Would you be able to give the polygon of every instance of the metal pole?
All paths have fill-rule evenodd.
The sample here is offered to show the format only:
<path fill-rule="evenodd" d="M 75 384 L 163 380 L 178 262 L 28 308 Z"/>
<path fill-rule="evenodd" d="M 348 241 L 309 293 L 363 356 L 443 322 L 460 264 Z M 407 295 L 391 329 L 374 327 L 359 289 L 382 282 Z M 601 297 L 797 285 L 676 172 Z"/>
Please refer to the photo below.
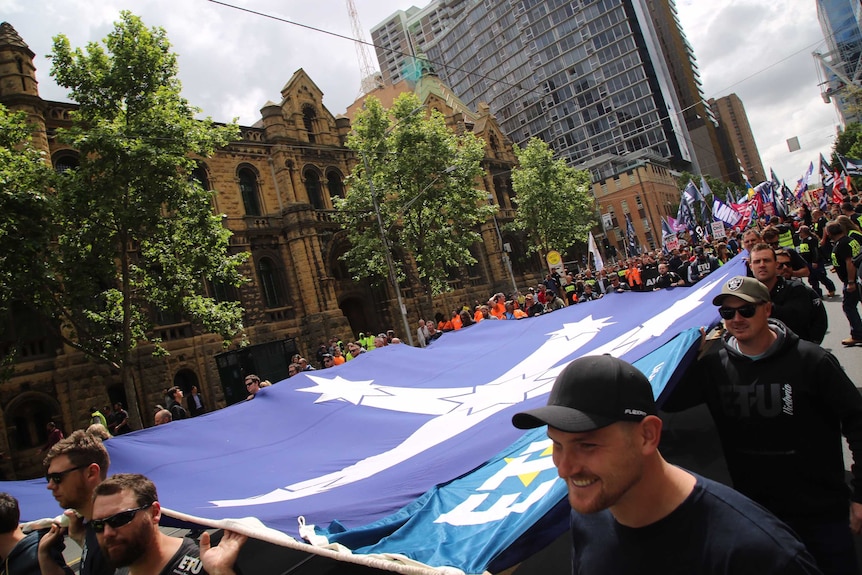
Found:
<path fill-rule="evenodd" d="M 399 284 L 392 259 L 388 242 L 373 182 L 373 178 L 370 172 L 366 153 L 361 151 L 365 170 L 369 185 L 373 206 L 378 223 L 384 250 L 384 254 L 388 268 L 390 279 L 395 290 L 399 312 L 402 318 L 404 329 L 410 346 L 414 345 L 412 336 L 406 313 Z"/>
<path fill-rule="evenodd" d="M 516 281 L 513 272 L 510 258 L 505 251 L 500 229 L 496 217 L 496 213 L 493 213 L 492 216 L 499 244 L 504 265 L 508 272 L 513 288 L 513 294 L 518 292 Z M 487 197 L 489 204 L 493 206 L 493 196 L 489 193 Z"/>

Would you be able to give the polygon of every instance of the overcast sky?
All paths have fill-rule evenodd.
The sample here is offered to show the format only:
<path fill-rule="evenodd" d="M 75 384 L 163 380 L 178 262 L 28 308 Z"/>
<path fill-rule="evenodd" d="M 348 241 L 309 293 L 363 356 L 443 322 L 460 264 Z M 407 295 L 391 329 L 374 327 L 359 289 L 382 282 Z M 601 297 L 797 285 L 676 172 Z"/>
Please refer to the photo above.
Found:
<path fill-rule="evenodd" d="M 359 95 L 360 71 L 354 43 L 300 27 L 240 11 L 204 0 L 0 0 L 0 19 L 10 22 L 37 55 L 36 62 L 41 95 L 44 99 L 67 100 L 65 91 L 55 85 L 49 75 L 51 40 L 56 34 L 65 33 L 75 47 L 104 38 L 123 8 L 140 15 L 148 26 L 164 26 L 179 58 L 185 97 L 218 122 L 236 117 L 247 126 L 260 119 L 259 110 L 268 100 L 279 101 L 281 88 L 298 68 L 303 68 L 324 92 L 324 105 L 337 116 Z M 820 96 L 817 67 L 811 52 L 825 49 L 813 0 L 676 0 L 682 24 L 698 59 L 706 98 L 719 97 L 735 92 L 743 100 L 766 171 L 771 167 L 792 187 L 811 161 L 816 161 L 819 153 L 829 154 L 838 120 L 832 104 L 824 104 Z M 233 4 L 352 37 L 345 0 L 227 0 Z M 407 9 L 413 3 L 399 0 L 354 0 L 366 39 L 370 41 L 370 29 L 399 9 Z M 785 140 L 798 135 L 803 150 L 789 153 Z"/>

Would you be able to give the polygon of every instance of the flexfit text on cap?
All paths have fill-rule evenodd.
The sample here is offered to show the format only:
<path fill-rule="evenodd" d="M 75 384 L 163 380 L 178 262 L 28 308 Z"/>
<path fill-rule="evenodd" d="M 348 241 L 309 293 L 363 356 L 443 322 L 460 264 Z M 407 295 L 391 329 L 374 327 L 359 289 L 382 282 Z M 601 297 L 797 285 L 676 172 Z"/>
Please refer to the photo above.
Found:
<path fill-rule="evenodd" d="M 727 281 L 722 288 L 721 293 L 714 298 L 712 304 L 719 307 L 727 296 L 735 296 L 749 303 L 757 303 L 770 301 L 770 296 L 768 288 L 761 282 L 755 278 L 744 276 L 735 276 Z"/>
<path fill-rule="evenodd" d="M 608 355 L 582 357 L 573 361 L 559 374 L 550 393 L 546 406 L 515 414 L 512 419 L 513 426 L 522 429 L 529 429 L 546 425 L 567 432 L 577 433 L 595 430 L 620 421 L 639 421 L 648 415 L 655 415 L 657 411 L 651 386 L 645 375 L 629 363 Z"/>

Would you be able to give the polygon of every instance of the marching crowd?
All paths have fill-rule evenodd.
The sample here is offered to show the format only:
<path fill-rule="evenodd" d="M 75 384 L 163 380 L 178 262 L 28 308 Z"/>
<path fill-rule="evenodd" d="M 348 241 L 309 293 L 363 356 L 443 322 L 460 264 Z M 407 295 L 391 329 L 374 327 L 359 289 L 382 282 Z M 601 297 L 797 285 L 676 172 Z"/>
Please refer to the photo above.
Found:
<path fill-rule="evenodd" d="M 853 197 L 829 213 L 800 207 L 795 218 L 770 218 L 721 242 L 694 241 L 668 253 L 654 251 L 600 269 L 548 274 L 542 282 L 522 293 L 501 294 L 418 323 L 418 344 L 424 348 L 443 335 L 486 320 L 520 320 L 597 300 L 612 292 L 645 291 L 693 286 L 744 249 L 748 275 L 731 278 L 712 302 L 724 322 L 720 338 L 705 338 L 702 352 L 661 407 L 673 412 L 703 403 L 709 407 L 718 430 L 735 491 L 665 462 L 657 450 L 662 425 L 648 380 L 631 365 L 609 356 L 577 359 L 558 376 L 546 407 L 516 414 L 512 423 L 521 429 L 547 425 L 556 467 L 568 486 L 574 567 L 589 572 L 639 573 L 647 563 L 652 571 L 730 573 L 742 572 L 851 574 L 857 572 L 853 535 L 862 532 L 862 458 L 862 396 L 833 355 L 819 346 L 828 325 L 821 298 L 836 296 L 837 288 L 827 272 L 830 266 L 842 283 L 843 308 L 851 329 L 844 345 L 862 345 L 857 282 L 862 261 L 862 208 Z M 80 574 L 147 573 L 231 573 L 245 537 L 227 531 L 215 548 L 205 532 L 198 543 L 159 532 L 161 509 L 155 484 L 141 474 L 106 475 L 111 462 L 102 440 L 129 431 L 128 414 L 118 402 L 101 410 L 91 407 L 91 429 L 66 436 L 50 422 L 44 460 L 48 488 L 66 513 L 47 530 L 24 533 L 18 523 L 20 514 L 15 498 L 0 493 L 0 550 L 7 573 L 72 574 L 62 556 L 65 534 L 83 547 Z M 362 334 L 346 345 L 336 337 L 320 344 L 315 357 L 321 369 L 340 365 L 374 349 L 400 343 L 393 330 L 375 335 Z M 175 387 L 165 391 L 166 407 L 157 406 L 156 425 L 205 411 L 195 387 L 183 408 L 183 390 Z M 846 486 L 840 436 L 847 438 L 854 461 L 852 490 Z M 250 373 L 245 379 L 250 399 L 269 383 Z M 289 375 L 316 369 L 298 354 L 291 361 Z M 661 537 L 651 531 L 661 523 Z"/>

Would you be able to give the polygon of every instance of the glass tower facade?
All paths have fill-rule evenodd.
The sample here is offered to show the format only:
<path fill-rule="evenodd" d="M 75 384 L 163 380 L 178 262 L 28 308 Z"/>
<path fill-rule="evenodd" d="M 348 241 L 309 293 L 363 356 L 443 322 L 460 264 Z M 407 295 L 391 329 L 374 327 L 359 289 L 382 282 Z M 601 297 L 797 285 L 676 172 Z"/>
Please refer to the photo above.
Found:
<path fill-rule="evenodd" d="M 862 80 L 862 18 L 862 3 L 858 0 L 817 0 L 817 14 L 828 50 L 826 54 L 819 55 L 826 82 L 822 85 L 824 101 L 833 100 L 843 123 L 862 120 L 858 112 L 854 112 L 852 108 L 858 108 L 859 100 L 845 89 L 848 83 L 859 87 Z"/>
<path fill-rule="evenodd" d="M 480 102 L 487 102 L 505 132 L 517 144 L 525 144 L 531 136 L 543 139 L 572 164 L 581 164 L 606 154 L 623 155 L 645 150 L 669 160 L 673 167 L 698 171 L 697 161 L 683 117 L 684 111 L 662 47 L 661 32 L 653 20 L 647 0 L 478 0 L 448 3 L 452 8 L 445 29 L 425 46 L 435 71 L 469 107 L 476 108 Z"/>

